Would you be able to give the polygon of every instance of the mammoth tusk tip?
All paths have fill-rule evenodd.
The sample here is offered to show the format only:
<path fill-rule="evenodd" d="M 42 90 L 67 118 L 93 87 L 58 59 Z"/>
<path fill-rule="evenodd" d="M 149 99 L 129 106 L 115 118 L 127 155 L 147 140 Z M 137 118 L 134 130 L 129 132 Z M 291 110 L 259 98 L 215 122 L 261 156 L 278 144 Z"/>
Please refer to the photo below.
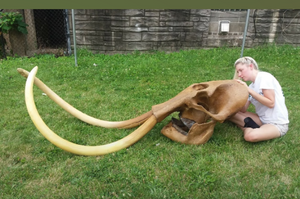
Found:
<path fill-rule="evenodd" d="M 26 71 L 25 70 L 21 68 L 17 68 L 18 73 L 25 77 L 28 77 L 26 75 Z"/>
<path fill-rule="evenodd" d="M 36 66 L 31 70 L 33 71 L 34 70 L 38 70 L 38 66 Z"/>
<path fill-rule="evenodd" d="M 20 73 L 24 71 L 27 71 L 21 68 L 17 68 L 17 71 Z M 39 67 L 37 66 L 36 66 L 32 69 L 37 69 Z"/>
<path fill-rule="evenodd" d="M 17 70 L 19 73 L 20 74 L 26 78 L 28 77 L 29 73 L 29 72 L 21 68 L 17 68 Z M 38 68 L 38 66 L 36 66 L 30 71 L 35 72 L 37 72 Z"/>
<path fill-rule="evenodd" d="M 19 73 L 23 71 L 25 69 L 19 68 L 17 68 L 17 70 Z"/>

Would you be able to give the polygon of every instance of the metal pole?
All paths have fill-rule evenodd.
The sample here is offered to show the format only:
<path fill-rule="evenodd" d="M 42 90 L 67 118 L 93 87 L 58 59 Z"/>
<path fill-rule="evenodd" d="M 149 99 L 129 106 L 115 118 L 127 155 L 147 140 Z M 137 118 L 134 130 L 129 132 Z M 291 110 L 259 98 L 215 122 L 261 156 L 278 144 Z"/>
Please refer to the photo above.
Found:
<path fill-rule="evenodd" d="M 76 40 L 75 25 L 75 20 L 74 13 L 74 9 L 72 9 L 72 19 L 73 33 L 74 48 L 75 63 L 75 66 L 79 66 L 77 64 L 77 60 L 76 45 Z"/>
<path fill-rule="evenodd" d="M 246 22 L 244 31 L 243 40 L 242 47 L 241 56 L 239 57 L 243 57 L 243 54 L 245 42 L 247 32 L 248 26 L 249 17 L 250 13 L 250 9 L 248 9 L 247 12 Z"/>

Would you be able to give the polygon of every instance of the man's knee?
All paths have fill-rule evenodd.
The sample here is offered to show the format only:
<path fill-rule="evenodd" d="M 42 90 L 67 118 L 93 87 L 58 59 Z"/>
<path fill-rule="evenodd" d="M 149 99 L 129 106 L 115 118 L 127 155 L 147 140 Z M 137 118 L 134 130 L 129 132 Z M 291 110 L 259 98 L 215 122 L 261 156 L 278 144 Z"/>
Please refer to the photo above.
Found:
<path fill-rule="evenodd" d="M 258 138 L 257 134 L 254 129 L 250 128 L 246 128 L 244 132 L 244 139 L 249 142 L 256 142 L 259 140 L 259 136 Z"/>
<path fill-rule="evenodd" d="M 252 133 L 249 133 L 244 135 L 244 139 L 249 142 L 257 142 L 258 140 L 258 136 L 257 138 L 256 134 Z"/>

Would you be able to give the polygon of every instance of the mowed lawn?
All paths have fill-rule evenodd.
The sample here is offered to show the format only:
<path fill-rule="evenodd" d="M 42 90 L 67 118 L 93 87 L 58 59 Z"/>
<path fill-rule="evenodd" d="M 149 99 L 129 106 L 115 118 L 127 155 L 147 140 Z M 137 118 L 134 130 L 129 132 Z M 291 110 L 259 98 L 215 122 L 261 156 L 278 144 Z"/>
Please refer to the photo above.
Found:
<path fill-rule="evenodd" d="M 0 164 L 0 198 L 156 198 L 300 198 L 300 170 L 299 109 L 300 47 L 287 46 L 267 45 L 244 50 L 244 56 L 251 56 L 257 61 L 261 70 L 272 73 L 279 81 L 283 89 L 289 113 L 290 124 L 288 134 L 281 138 L 259 143 L 249 143 L 244 141 L 242 131 L 230 122 L 217 123 L 212 138 L 204 145 L 187 145 L 175 142 L 160 133 L 161 129 L 168 123 L 172 116 L 177 118 L 177 112 L 171 115 L 157 125 L 146 135 L 134 145 L 111 154 L 90 157 L 74 155 L 55 146 L 42 136 L 31 121 L 26 108 L 24 96 L 25 80 L 17 71 L 17 67 L 30 71 L 35 65 L 39 68 L 36 76 L 66 101 L 84 113 L 103 120 L 114 121 L 126 120 L 140 115 L 150 110 L 153 105 L 164 102 L 173 97 L 191 84 L 215 80 L 232 79 L 234 71 L 234 61 L 240 57 L 241 48 L 222 48 L 193 50 L 170 53 L 159 52 L 143 53 L 137 52 L 125 55 L 112 55 L 94 54 L 82 49 L 78 53 L 78 66 L 75 67 L 73 56 L 56 58 L 52 55 L 39 55 L 29 58 L 10 58 L 0 61 Z M 56 134 L 72 142 L 83 145 L 100 145 L 117 141 L 137 129 L 108 129 L 92 126 L 75 118 L 61 108 L 34 86 L 34 97 L 38 111 L 45 122 Z"/>

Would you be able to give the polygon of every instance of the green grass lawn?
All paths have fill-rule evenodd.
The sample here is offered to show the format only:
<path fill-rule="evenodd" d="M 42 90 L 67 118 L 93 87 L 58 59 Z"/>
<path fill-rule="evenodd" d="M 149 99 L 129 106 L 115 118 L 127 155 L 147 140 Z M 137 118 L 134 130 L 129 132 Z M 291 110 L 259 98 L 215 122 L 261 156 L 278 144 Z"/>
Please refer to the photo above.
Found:
<path fill-rule="evenodd" d="M 239 58 L 241 48 L 223 48 L 183 51 L 171 53 L 157 52 L 142 54 L 137 52 L 129 55 L 107 55 L 93 54 L 85 50 L 78 50 L 78 67 L 74 67 L 74 57 L 55 57 L 51 55 L 41 55 L 29 58 L 12 58 L 0 61 L 0 89 L 1 93 L 0 108 L 0 198 L 212 198 L 300 198 L 300 142 L 298 132 L 300 128 L 298 120 L 300 116 L 299 107 L 299 85 L 300 47 L 268 45 L 244 50 L 244 55 L 253 57 L 258 63 L 260 69 L 271 73 L 279 80 L 284 92 L 289 113 L 290 125 L 287 135 L 274 140 L 257 143 L 248 143 L 244 141 L 241 130 L 229 122 L 216 125 L 213 136 L 206 144 L 197 146 L 177 143 L 162 135 L 160 131 L 170 120 L 170 116 L 157 125 L 142 139 L 130 147 L 111 154 L 93 157 L 79 156 L 63 151 L 52 144 L 41 135 L 32 122 L 27 112 L 24 99 L 25 78 L 18 74 L 17 68 L 23 68 L 29 71 L 35 66 L 39 67 L 37 76 L 55 92 L 75 107 L 85 113 L 100 119 L 113 121 L 126 120 L 142 114 L 150 110 L 153 105 L 161 103 L 173 97 L 191 84 L 215 80 L 232 79 L 234 70 L 234 61 Z M 122 138 L 131 133 L 135 129 L 107 129 L 88 125 L 70 115 L 52 101 L 34 85 L 34 96 L 39 113 L 47 125 L 60 136 L 75 143 L 85 145 L 97 145 L 106 144 Z"/>

